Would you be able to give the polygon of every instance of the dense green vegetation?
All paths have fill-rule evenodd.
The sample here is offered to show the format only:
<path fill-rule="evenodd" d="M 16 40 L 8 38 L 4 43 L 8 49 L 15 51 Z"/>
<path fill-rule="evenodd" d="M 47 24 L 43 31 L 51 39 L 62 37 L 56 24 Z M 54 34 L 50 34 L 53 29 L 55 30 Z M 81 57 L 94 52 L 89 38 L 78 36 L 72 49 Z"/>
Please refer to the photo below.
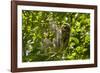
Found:
<path fill-rule="evenodd" d="M 35 11 L 23 10 L 22 13 L 22 52 L 23 56 L 22 57 L 22 61 L 25 62 L 30 61 L 28 62 L 39 61 L 49 61 L 66 60 L 74 60 L 85 59 L 89 59 L 90 57 L 90 14 L 86 13 L 62 12 L 53 12 L 39 11 Z"/>

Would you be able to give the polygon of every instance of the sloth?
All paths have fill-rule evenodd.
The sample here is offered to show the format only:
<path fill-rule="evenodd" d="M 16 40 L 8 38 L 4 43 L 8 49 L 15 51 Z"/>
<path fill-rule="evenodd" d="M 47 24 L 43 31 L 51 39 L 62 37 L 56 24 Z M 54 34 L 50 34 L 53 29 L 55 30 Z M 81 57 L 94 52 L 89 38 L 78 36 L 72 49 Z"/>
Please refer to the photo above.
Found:
<path fill-rule="evenodd" d="M 52 47 L 58 48 L 63 47 L 64 48 L 68 47 L 68 45 L 70 34 L 70 25 L 67 23 L 61 28 L 56 27 L 53 33 L 55 34 L 55 36 L 51 42 L 51 40 L 47 38 L 43 39 L 43 43 L 46 44 L 43 46 L 48 47 L 52 45 L 54 46 Z"/>
<path fill-rule="evenodd" d="M 70 34 L 70 26 L 67 22 L 62 28 L 57 28 L 55 34 L 56 35 L 54 39 L 53 40 L 53 44 L 56 45 L 54 46 L 58 48 L 63 47 L 63 48 L 66 47 L 64 48 L 68 47 L 68 45 Z"/>

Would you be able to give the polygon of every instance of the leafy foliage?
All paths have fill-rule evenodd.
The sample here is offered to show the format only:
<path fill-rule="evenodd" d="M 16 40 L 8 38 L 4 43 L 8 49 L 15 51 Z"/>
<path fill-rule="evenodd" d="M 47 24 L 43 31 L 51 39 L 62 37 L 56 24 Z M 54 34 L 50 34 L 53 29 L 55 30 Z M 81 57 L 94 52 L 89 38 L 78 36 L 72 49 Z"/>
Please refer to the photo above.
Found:
<path fill-rule="evenodd" d="M 44 61 L 48 61 L 65 60 L 72 60 L 85 59 L 89 59 L 90 57 L 90 14 L 86 13 L 82 13 L 66 12 L 53 12 L 39 11 L 23 10 L 22 13 L 22 55 L 22 60 L 23 62 Z"/>

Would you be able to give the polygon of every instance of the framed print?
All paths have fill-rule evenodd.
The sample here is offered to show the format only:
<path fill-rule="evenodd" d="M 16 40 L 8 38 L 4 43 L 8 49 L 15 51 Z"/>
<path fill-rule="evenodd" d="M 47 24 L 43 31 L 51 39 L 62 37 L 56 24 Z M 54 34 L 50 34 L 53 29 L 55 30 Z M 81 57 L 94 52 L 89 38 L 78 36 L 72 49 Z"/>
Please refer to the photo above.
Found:
<path fill-rule="evenodd" d="M 14 72 L 34 71 L 51 70 L 63 69 L 80 68 L 96 67 L 97 65 L 97 6 L 91 5 L 84 5 L 72 4 L 52 3 L 39 2 L 23 1 L 12 1 L 11 4 L 12 5 L 11 8 L 11 71 Z"/>

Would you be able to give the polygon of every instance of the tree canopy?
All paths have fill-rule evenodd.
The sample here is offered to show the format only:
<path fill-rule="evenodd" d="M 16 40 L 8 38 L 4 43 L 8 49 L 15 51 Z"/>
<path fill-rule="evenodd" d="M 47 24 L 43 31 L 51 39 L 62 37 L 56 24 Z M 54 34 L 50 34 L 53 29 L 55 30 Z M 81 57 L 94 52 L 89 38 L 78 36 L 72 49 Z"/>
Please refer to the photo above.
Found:
<path fill-rule="evenodd" d="M 70 12 L 59 12 L 41 11 L 23 10 L 22 13 L 22 61 L 25 62 L 42 61 L 49 61 L 66 60 L 74 60 L 85 59 L 89 59 L 90 57 L 90 14 L 88 13 Z"/>

